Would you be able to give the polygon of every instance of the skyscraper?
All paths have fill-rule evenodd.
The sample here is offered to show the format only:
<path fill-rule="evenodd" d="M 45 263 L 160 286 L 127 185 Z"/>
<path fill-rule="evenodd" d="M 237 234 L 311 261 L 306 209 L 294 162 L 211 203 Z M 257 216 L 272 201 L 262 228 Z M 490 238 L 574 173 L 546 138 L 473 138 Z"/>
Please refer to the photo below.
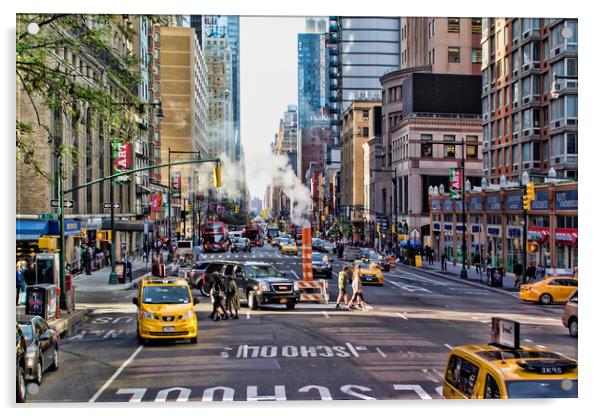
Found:
<path fill-rule="evenodd" d="M 313 127 L 312 122 L 312 118 L 319 117 L 321 113 L 321 108 L 325 102 L 325 97 L 322 97 L 326 80 L 323 71 L 321 71 L 321 53 L 324 49 L 321 45 L 323 44 L 324 36 L 317 33 L 303 33 L 298 35 L 298 96 L 299 128 L 308 128 Z"/>
<path fill-rule="evenodd" d="M 240 16 L 227 16 L 227 30 L 228 44 L 231 50 L 232 66 L 232 100 L 233 106 L 232 110 L 234 127 L 233 125 L 234 134 L 235 148 L 234 152 L 235 156 L 235 160 L 240 160 L 241 154 L 241 142 L 240 119 Z"/>

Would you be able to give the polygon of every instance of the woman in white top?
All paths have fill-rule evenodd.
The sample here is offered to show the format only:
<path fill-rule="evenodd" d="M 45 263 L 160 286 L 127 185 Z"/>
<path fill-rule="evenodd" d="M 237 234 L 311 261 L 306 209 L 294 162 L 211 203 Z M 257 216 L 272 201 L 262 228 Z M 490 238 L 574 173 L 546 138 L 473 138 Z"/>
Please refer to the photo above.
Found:
<path fill-rule="evenodd" d="M 347 306 L 350 309 L 355 307 L 354 303 L 358 301 L 362 310 L 364 310 L 364 299 L 362 291 L 362 287 L 360 275 L 360 270 L 359 266 L 355 266 L 353 272 L 352 284 L 353 294 Z"/>

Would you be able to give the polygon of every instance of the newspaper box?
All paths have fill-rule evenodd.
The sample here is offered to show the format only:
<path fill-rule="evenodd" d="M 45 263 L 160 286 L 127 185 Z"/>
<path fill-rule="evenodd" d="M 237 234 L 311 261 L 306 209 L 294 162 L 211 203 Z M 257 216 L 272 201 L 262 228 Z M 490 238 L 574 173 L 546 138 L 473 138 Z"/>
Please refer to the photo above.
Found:
<path fill-rule="evenodd" d="M 56 285 L 50 284 L 39 284 L 37 285 L 29 286 L 27 291 L 26 304 L 26 314 L 31 315 L 35 315 L 43 317 L 44 320 L 50 320 L 56 318 L 57 300 L 57 289 Z"/>

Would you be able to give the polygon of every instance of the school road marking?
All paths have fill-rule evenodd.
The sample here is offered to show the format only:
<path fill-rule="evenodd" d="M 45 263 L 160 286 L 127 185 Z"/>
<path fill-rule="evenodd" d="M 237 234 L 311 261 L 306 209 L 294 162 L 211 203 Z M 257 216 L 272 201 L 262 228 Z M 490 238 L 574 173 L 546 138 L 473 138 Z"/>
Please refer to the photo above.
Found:
<path fill-rule="evenodd" d="M 88 402 L 93 402 L 103 393 L 105 389 L 109 387 L 111 384 L 119 375 L 128 364 L 137 356 L 139 352 L 143 349 L 144 345 L 140 345 L 135 351 L 121 366 L 111 377 L 95 394 Z"/>

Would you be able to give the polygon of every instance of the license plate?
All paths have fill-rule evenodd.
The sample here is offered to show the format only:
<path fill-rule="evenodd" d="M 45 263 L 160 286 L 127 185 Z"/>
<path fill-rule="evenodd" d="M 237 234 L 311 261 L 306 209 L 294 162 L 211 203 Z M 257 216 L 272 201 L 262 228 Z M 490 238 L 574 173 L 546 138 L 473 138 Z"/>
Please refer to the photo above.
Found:
<path fill-rule="evenodd" d="M 174 332 L 175 329 L 174 326 L 164 326 L 163 328 L 164 332 Z"/>
<path fill-rule="evenodd" d="M 364 278 L 368 281 L 372 281 L 374 279 L 370 277 L 368 277 Z"/>
<path fill-rule="evenodd" d="M 287 303 L 287 299 L 282 299 L 281 298 L 280 303 L 283 304 Z"/>
<path fill-rule="evenodd" d="M 324 270 L 320 269 L 316 269 L 316 272 L 321 272 Z"/>

